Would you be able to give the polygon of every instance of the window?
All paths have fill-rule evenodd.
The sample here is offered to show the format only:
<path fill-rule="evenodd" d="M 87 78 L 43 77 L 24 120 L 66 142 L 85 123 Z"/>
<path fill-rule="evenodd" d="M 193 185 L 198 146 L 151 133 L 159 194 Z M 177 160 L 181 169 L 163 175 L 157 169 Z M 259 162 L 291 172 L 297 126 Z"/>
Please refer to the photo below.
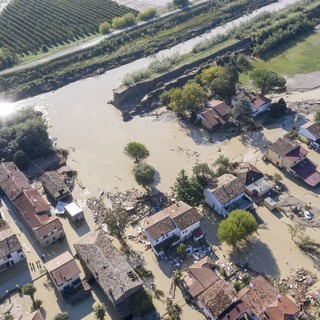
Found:
<path fill-rule="evenodd" d="M 42 238 L 46 239 L 48 236 L 49 235 L 46 235 Z"/>

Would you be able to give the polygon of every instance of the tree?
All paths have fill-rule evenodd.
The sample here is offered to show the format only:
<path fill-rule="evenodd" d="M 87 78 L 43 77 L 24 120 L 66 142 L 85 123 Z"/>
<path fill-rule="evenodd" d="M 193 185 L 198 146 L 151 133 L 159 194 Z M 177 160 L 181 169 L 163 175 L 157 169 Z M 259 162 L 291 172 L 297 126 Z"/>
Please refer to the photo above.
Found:
<path fill-rule="evenodd" d="M 254 119 L 253 121 L 252 112 L 248 102 L 244 99 L 242 99 L 237 101 L 234 107 L 232 108 L 230 116 L 229 121 L 239 128 L 239 130 L 244 131 L 252 129 L 256 126 Z"/>
<path fill-rule="evenodd" d="M 138 142 L 129 142 L 124 149 L 124 153 L 129 157 L 133 159 L 134 159 L 135 162 L 138 163 L 147 158 L 150 154 L 149 150 L 142 144 Z"/>
<path fill-rule="evenodd" d="M 260 90 L 262 95 L 277 91 L 284 91 L 286 87 L 286 81 L 283 77 L 272 71 L 264 69 L 256 69 L 250 73 L 250 78 L 252 81 L 254 86 Z"/>
<path fill-rule="evenodd" d="M 69 313 L 67 312 L 61 312 L 54 316 L 53 320 L 68 320 L 69 318 Z"/>
<path fill-rule="evenodd" d="M 153 184 L 155 176 L 155 169 L 151 166 L 147 164 L 143 163 L 135 167 L 133 173 L 134 173 L 134 177 L 137 183 L 140 185 L 148 191 L 149 191 L 150 186 Z"/>
<path fill-rule="evenodd" d="M 32 305 L 33 310 L 37 310 L 41 308 L 43 303 L 42 300 L 38 299 L 33 302 L 33 307 Z"/>
<path fill-rule="evenodd" d="M 172 189 L 176 194 L 179 199 L 183 201 L 192 206 L 197 206 L 201 204 L 203 200 L 203 189 L 201 185 L 199 183 L 196 178 L 189 178 L 185 170 L 181 170 L 178 175 L 176 179 L 176 181 Z"/>
<path fill-rule="evenodd" d="M 99 32 L 104 35 L 110 33 L 111 28 L 111 24 L 109 22 L 105 21 L 106 22 L 102 22 L 99 26 Z"/>
<path fill-rule="evenodd" d="M 149 20 L 155 17 L 156 15 L 157 17 L 157 10 L 154 8 L 148 8 L 146 9 L 142 12 L 139 13 L 137 17 L 138 20 L 145 21 Z"/>
<path fill-rule="evenodd" d="M 14 155 L 13 160 L 17 167 L 22 170 L 26 168 L 28 165 L 30 161 L 30 159 L 26 156 L 24 152 L 20 150 L 18 150 Z"/>
<path fill-rule="evenodd" d="M 112 27 L 115 29 L 120 29 L 128 27 L 133 25 L 136 23 L 136 19 L 134 15 L 132 13 L 128 13 L 120 17 L 116 17 L 112 19 Z"/>
<path fill-rule="evenodd" d="M 218 236 L 219 240 L 228 244 L 234 247 L 238 244 L 237 243 L 248 238 L 251 234 L 257 230 L 258 225 L 254 217 L 250 212 L 243 210 L 235 210 L 230 213 L 228 217 L 219 224 L 218 231 Z"/>
<path fill-rule="evenodd" d="M 314 116 L 314 120 L 319 126 L 320 124 L 320 109 L 318 109 L 315 114 Z"/>
<path fill-rule="evenodd" d="M 183 7 L 187 5 L 188 5 L 189 1 L 187 0 L 173 0 L 173 5 L 177 7 Z"/>
<path fill-rule="evenodd" d="M 273 176 L 273 177 L 275 184 L 277 184 L 283 180 L 283 178 L 281 174 L 277 173 L 276 172 Z"/>
<path fill-rule="evenodd" d="M 0 48 L 0 70 L 1 70 L 12 67 L 14 65 L 18 62 L 18 59 L 16 53 L 13 51 L 8 50 L 10 49 L 4 48 Z"/>
<path fill-rule="evenodd" d="M 128 223 L 128 215 L 124 208 L 118 207 L 120 208 L 110 209 L 111 208 L 106 209 L 106 213 L 104 221 L 107 225 L 110 234 L 118 239 L 120 243 L 124 244 L 123 236 Z"/>
<path fill-rule="evenodd" d="M 49 52 L 49 49 L 48 48 L 44 43 L 41 47 L 42 52 L 45 53 Z"/>
<path fill-rule="evenodd" d="M 180 243 L 177 248 L 177 254 L 181 256 L 182 255 L 184 254 L 186 249 L 186 245 L 184 243 Z"/>
<path fill-rule="evenodd" d="M 33 301 L 34 299 L 34 294 L 37 290 L 35 286 L 31 283 L 27 283 L 29 284 L 25 284 L 22 288 L 22 291 L 24 295 L 29 295 Z"/>
<path fill-rule="evenodd" d="M 216 167 L 218 167 L 217 170 L 217 175 L 220 176 L 224 174 L 229 170 L 231 166 L 231 162 L 230 162 L 229 158 L 223 155 L 219 155 L 219 157 L 214 161 L 213 165 Z"/>
<path fill-rule="evenodd" d="M 274 103 L 271 104 L 270 109 L 270 117 L 273 118 L 279 118 L 285 115 L 286 111 L 286 103 L 282 97 L 278 102 Z"/>
<path fill-rule="evenodd" d="M 103 320 L 106 313 L 106 309 L 104 305 L 100 303 L 99 303 L 94 306 L 94 310 L 95 318 L 98 320 Z"/>
<path fill-rule="evenodd" d="M 135 293 L 131 296 L 130 301 L 129 307 L 131 314 L 135 317 L 144 316 L 142 315 L 147 314 L 154 309 L 154 306 L 152 300 L 152 296 L 144 290 L 142 290 Z"/>
<path fill-rule="evenodd" d="M 250 274 L 246 273 L 244 275 L 243 273 L 242 280 L 245 285 L 249 285 L 250 281 L 251 281 L 251 277 Z"/>
<path fill-rule="evenodd" d="M 203 88 L 196 82 L 192 81 L 187 83 L 182 89 L 178 88 L 174 88 L 169 91 L 169 108 L 179 115 L 185 117 L 189 116 L 194 112 L 201 109 L 205 103 L 205 92 Z"/>
<path fill-rule="evenodd" d="M 178 304 L 174 304 L 172 300 L 168 298 L 166 298 L 166 309 L 168 317 L 165 318 L 165 320 L 178 320 L 180 319 L 180 315 L 182 311 L 179 305 Z"/>
<path fill-rule="evenodd" d="M 300 235 L 305 231 L 305 227 L 302 225 L 298 223 L 293 224 L 295 225 L 289 224 L 287 224 L 289 232 L 291 236 L 291 238 L 293 241 L 295 237 Z"/>
<path fill-rule="evenodd" d="M 203 188 L 207 186 L 208 182 L 214 177 L 214 173 L 213 170 L 211 170 L 207 163 L 199 163 L 195 165 L 192 170 L 195 177 L 199 183 Z"/>
<path fill-rule="evenodd" d="M 203 85 L 214 93 L 214 95 L 218 96 L 224 99 L 230 98 L 235 92 L 236 88 L 236 79 L 233 74 L 230 73 L 227 68 L 215 65 L 204 70 L 202 72 L 200 75 L 200 80 Z"/>
<path fill-rule="evenodd" d="M 14 317 L 9 313 L 5 315 L 4 320 L 14 320 Z"/>

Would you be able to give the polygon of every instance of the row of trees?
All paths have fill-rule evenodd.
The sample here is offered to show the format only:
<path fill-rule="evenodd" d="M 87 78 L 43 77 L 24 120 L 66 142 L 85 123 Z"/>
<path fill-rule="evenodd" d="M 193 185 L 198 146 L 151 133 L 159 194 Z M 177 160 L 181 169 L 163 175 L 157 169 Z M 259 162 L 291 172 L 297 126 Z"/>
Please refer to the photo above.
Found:
<path fill-rule="evenodd" d="M 124 15 L 119 17 L 115 17 L 113 18 L 111 23 L 107 21 L 102 22 L 99 26 L 99 32 L 102 34 L 108 34 L 111 30 L 112 29 L 120 29 L 124 28 L 129 27 L 135 24 L 139 21 L 146 21 L 151 19 L 157 16 L 157 10 L 153 8 L 147 8 L 147 9 L 137 15 L 135 15 L 131 12 L 127 13 Z"/>

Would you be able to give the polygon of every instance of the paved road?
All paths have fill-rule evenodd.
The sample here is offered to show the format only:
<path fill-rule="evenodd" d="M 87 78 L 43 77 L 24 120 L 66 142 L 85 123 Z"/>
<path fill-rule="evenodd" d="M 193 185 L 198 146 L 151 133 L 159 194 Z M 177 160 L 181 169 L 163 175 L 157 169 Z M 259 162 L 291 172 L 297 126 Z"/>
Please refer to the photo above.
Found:
<path fill-rule="evenodd" d="M 47 56 L 37 59 L 31 61 L 5 70 L 0 72 L 0 75 L 6 74 L 25 69 L 33 67 L 38 65 L 67 55 L 76 52 L 80 51 L 87 48 L 96 46 L 106 39 L 120 33 L 125 32 L 129 30 L 137 28 L 142 25 L 147 24 L 155 20 L 158 20 L 166 16 L 172 15 L 179 11 L 184 9 L 176 9 L 176 10 L 165 13 L 149 21 L 145 22 L 140 22 L 133 26 L 121 30 L 117 30 L 109 34 L 96 37 L 96 38 L 86 41 L 81 44 L 76 44 L 73 46 L 55 53 L 47 55 Z M 207 0 L 201 0 L 196 3 L 196 5 L 209 1 Z"/>

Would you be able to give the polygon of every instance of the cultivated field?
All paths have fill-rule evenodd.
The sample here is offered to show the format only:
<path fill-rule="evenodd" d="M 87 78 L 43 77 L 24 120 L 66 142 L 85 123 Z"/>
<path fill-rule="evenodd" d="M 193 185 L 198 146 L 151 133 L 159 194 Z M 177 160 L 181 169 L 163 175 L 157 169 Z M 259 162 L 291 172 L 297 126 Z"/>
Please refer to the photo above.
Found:
<path fill-rule="evenodd" d="M 48 47 L 52 47 L 61 44 L 97 33 L 99 24 L 104 21 L 111 22 L 114 17 L 121 16 L 128 12 L 136 12 L 136 11 L 109 0 L 45 0 L 41 1 L 33 0 L 14 0 L 3 11 L 0 16 L 0 42 L 2 46 L 10 49 L 18 54 L 27 54 L 37 52 L 44 45 Z"/>

